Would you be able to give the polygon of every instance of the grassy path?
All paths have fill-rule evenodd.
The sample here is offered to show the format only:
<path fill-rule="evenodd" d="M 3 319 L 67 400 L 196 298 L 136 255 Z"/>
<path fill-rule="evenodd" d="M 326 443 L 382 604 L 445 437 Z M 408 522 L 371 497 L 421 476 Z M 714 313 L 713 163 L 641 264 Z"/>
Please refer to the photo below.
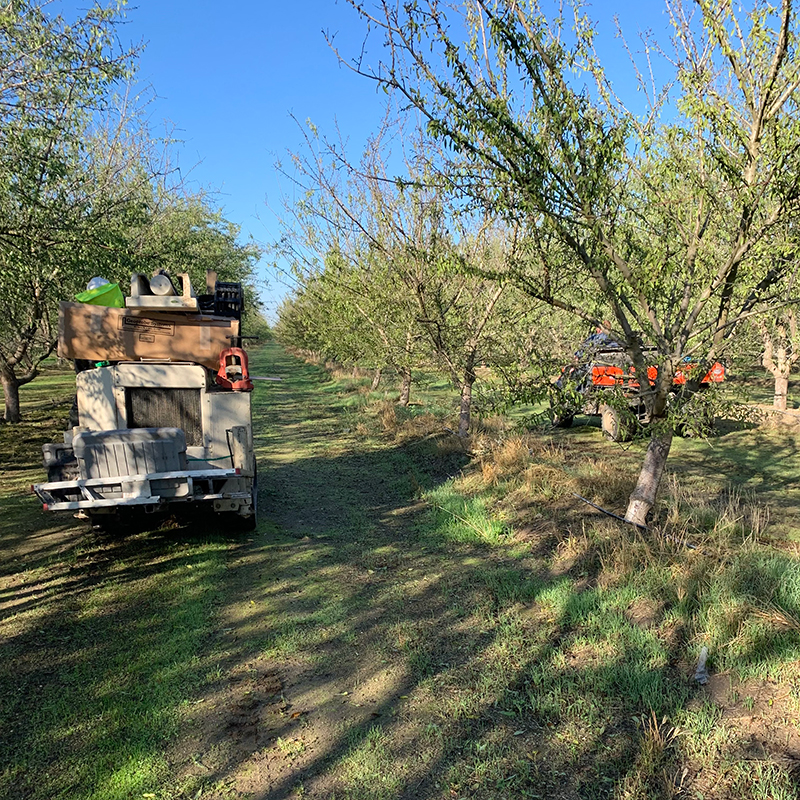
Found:
<path fill-rule="evenodd" d="M 444 622 L 442 600 L 437 595 L 436 559 L 419 530 L 419 492 L 457 469 L 465 460 L 459 453 L 440 453 L 433 447 L 397 448 L 355 432 L 353 405 L 359 403 L 359 394 L 340 394 L 323 370 L 299 362 L 275 346 L 262 352 L 254 369 L 282 379 L 259 393 L 255 409 L 263 518 L 268 530 L 242 550 L 233 579 L 242 595 L 223 612 L 230 632 L 230 671 L 243 677 L 221 687 L 221 697 L 213 696 L 206 718 L 197 722 L 206 765 L 215 758 L 214 778 L 224 775 L 237 790 L 258 797 L 320 796 L 393 797 L 404 794 L 403 778 L 384 740 L 386 726 L 410 727 L 399 721 L 414 686 L 434 669 L 421 631 Z M 213 740 L 220 727 L 231 732 L 227 742 L 214 749 Z M 272 694 L 257 693 L 264 684 Z"/>
<path fill-rule="evenodd" d="M 713 676 L 711 690 L 698 690 L 689 679 L 696 636 L 719 636 L 718 658 L 762 676 L 771 662 L 791 676 L 800 651 L 800 637 L 790 629 L 800 605 L 800 570 L 792 560 L 746 552 L 721 567 L 683 549 L 659 550 L 567 500 L 572 490 L 604 501 L 626 487 L 626 469 L 604 459 L 608 446 L 589 431 L 513 441 L 457 490 L 449 481 L 467 462 L 453 438 L 397 436 L 392 403 L 370 405 L 356 383 L 336 380 L 269 344 L 253 355 L 252 372 L 283 379 L 258 383 L 253 398 L 262 514 L 257 532 L 243 538 L 210 521 L 121 536 L 104 536 L 40 513 L 20 489 L 39 476 L 37 430 L 22 431 L 2 475 L 0 541 L 5 558 L 0 569 L 0 798 L 81 800 L 334 798 L 338 800 L 583 798 L 748 797 L 792 798 L 799 791 L 792 759 L 800 760 L 800 694 L 788 683 L 736 682 L 726 673 Z M 780 587 L 770 596 L 783 615 L 751 614 L 753 592 L 764 584 Z M 512 533 L 503 492 L 514 492 L 518 516 Z M 749 712 L 746 728 L 731 715 Z M 565 460 L 571 446 L 580 457 Z"/>

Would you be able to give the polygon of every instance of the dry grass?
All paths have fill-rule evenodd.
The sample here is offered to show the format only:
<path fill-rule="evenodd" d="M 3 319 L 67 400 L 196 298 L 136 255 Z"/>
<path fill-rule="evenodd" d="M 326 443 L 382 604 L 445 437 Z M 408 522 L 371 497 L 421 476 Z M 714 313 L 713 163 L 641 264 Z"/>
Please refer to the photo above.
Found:
<path fill-rule="evenodd" d="M 510 429 L 510 423 L 508 418 L 500 415 L 493 415 L 486 417 L 482 417 L 478 422 L 476 427 L 478 432 L 493 435 L 504 434 Z"/>
<path fill-rule="evenodd" d="M 332 379 L 337 381 L 348 380 L 360 380 L 371 376 L 370 371 L 355 365 L 346 365 L 334 360 L 326 359 L 322 353 L 289 346 L 286 346 L 285 350 L 294 356 L 303 360 L 307 363 L 317 366 L 322 366 L 329 374 Z"/>
<path fill-rule="evenodd" d="M 636 768 L 628 774 L 619 789 L 618 797 L 622 800 L 632 800 L 640 798 L 656 797 L 666 799 L 680 796 L 683 792 L 683 784 L 688 772 L 676 758 L 676 740 L 680 732 L 671 725 L 666 717 L 659 718 L 651 709 L 650 715 L 642 715 L 639 721 L 640 742 Z"/>
<path fill-rule="evenodd" d="M 404 420 L 398 424 L 394 432 L 396 443 L 403 443 L 408 442 L 438 434 L 442 434 L 444 438 L 459 441 L 459 449 L 464 450 L 465 445 L 454 435 L 445 429 L 442 419 L 430 413 L 416 415 Z"/>
<path fill-rule="evenodd" d="M 321 353 L 291 346 L 285 346 L 286 351 L 297 358 L 303 360 L 307 363 L 317 365 L 323 365 L 326 363 L 324 358 Z"/>
<path fill-rule="evenodd" d="M 530 449 L 525 437 L 512 437 L 483 448 L 483 452 L 479 458 L 478 465 L 485 485 L 496 485 L 502 480 L 514 476 L 518 476 L 529 464 L 531 456 Z"/>
<path fill-rule="evenodd" d="M 348 381 L 346 380 L 360 381 L 371 376 L 370 371 L 353 365 L 344 365 L 334 361 L 327 361 L 324 366 L 333 380 L 338 381 Z M 369 391 L 369 387 L 365 388 Z"/>
<path fill-rule="evenodd" d="M 715 552 L 718 556 L 726 553 L 733 547 L 762 540 L 769 523 L 769 508 L 758 501 L 754 493 L 730 486 L 714 493 L 695 487 L 689 488 L 674 475 L 667 475 L 655 527 L 663 534 L 684 543 L 691 544 L 706 552 Z"/>
<path fill-rule="evenodd" d="M 774 408 L 773 406 L 763 404 L 756 407 L 752 413 L 752 417 L 753 421 L 765 430 L 775 430 L 796 429 L 800 424 L 800 409 L 789 409 L 782 411 Z"/>
<path fill-rule="evenodd" d="M 395 433 L 398 427 L 398 418 L 396 405 L 387 398 L 371 407 L 370 412 L 379 421 L 381 429 L 385 432 Z"/>
<path fill-rule="evenodd" d="M 552 481 L 562 482 L 568 461 L 564 450 L 552 442 L 534 434 L 500 437 L 477 434 L 472 440 L 472 451 L 475 456 L 475 464 L 481 475 L 485 486 L 496 486 L 502 482 L 510 482 L 512 490 L 514 482 L 524 483 L 529 489 L 535 484 L 548 484 Z M 542 475 L 547 475 L 549 479 L 542 481 Z"/>

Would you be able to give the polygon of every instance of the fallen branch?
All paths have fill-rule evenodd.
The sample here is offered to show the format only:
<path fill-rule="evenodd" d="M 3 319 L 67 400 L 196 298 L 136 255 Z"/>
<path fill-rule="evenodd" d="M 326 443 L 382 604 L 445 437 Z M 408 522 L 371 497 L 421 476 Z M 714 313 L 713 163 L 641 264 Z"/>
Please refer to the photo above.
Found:
<path fill-rule="evenodd" d="M 573 496 L 574 496 L 589 505 L 607 515 L 624 523 L 633 525 L 638 528 L 645 531 L 649 530 L 647 526 L 627 520 L 623 517 L 603 508 L 589 500 L 573 492 Z"/>

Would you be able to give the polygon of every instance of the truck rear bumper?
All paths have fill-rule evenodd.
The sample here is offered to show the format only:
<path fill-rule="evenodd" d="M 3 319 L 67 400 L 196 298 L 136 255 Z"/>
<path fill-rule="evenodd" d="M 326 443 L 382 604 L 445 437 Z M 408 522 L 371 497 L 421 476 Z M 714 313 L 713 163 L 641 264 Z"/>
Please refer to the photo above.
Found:
<path fill-rule="evenodd" d="M 86 510 L 129 506 L 159 506 L 173 502 L 188 502 L 234 500 L 252 503 L 252 477 L 242 475 L 240 469 L 210 469 L 206 470 L 186 470 L 136 475 L 72 480 L 33 485 L 32 489 L 43 504 L 43 510 L 50 511 Z"/>

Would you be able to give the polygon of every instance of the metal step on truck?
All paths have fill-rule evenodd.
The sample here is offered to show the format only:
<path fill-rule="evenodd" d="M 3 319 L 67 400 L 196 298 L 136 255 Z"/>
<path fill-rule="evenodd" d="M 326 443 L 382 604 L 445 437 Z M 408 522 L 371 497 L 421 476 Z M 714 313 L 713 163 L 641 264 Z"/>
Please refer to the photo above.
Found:
<path fill-rule="evenodd" d="M 196 296 L 187 273 L 176 276 L 177 282 L 161 271 L 150 278 L 138 273 L 132 276 L 130 297 L 98 287 L 77 296 L 82 302 L 63 302 L 59 310 L 59 356 L 75 361 L 77 418 L 64 434 L 64 441 L 44 445 L 43 453 L 49 481 L 32 487 L 46 511 L 67 511 L 88 519 L 93 525 L 111 529 L 142 513 L 205 508 L 243 530 L 255 529 L 257 512 L 257 476 L 252 437 L 250 379 L 246 352 L 241 347 L 242 290 L 240 284 L 217 281 L 216 273 L 207 274 L 206 293 Z"/>

